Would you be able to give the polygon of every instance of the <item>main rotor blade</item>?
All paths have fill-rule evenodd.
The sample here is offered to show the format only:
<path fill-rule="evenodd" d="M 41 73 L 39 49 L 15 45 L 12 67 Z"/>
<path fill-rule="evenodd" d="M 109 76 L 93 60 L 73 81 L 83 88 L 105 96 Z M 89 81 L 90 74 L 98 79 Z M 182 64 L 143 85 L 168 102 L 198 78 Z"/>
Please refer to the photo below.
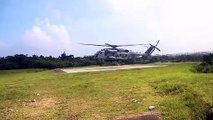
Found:
<path fill-rule="evenodd" d="M 108 46 L 113 48 L 127 46 L 133 46 L 144 45 L 142 46 L 151 45 L 149 44 L 132 44 L 118 45 L 114 45 L 106 43 L 105 44 L 105 45 L 91 44 L 80 43 L 80 44 L 85 45 L 98 46 L 104 46 L 104 47 Z"/>
<path fill-rule="evenodd" d="M 105 46 L 110 47 L 114 49 L 115 49 L 119 46 L 116 45 L 113 45 L 106 43 L 105 42 Z"/>
<path fill-rule="evenodd" d="M 105 43 L 105 46 L 115 47 L 113 46 L 117 47 L 117 45 L 113 45 L 111 44 Z"/>
<path fill-rule="evenodd" d="M 145 45 L 143 46 L 148 45 L 150 44 L 130 44 L 118 45 L 113 45 L 106 43 L 104 44 L 111 47 L 119 47 L 128 46 L 132 46 Z"/>
<path fill-rule="evenodd" d="M 150 45 L 148 44 L 128 44 L 124 45 L 117 45 L 118 47 L 125 46 L 133 46 L 144 45 L 145 46 L 146 45 Z"/>
<path fill-rule="evenodd" d="M 105 46 L 107 45 L 103 45 L 91 44 L 80 43 L 80 44 L 85 45 L 98 46 Z"/>

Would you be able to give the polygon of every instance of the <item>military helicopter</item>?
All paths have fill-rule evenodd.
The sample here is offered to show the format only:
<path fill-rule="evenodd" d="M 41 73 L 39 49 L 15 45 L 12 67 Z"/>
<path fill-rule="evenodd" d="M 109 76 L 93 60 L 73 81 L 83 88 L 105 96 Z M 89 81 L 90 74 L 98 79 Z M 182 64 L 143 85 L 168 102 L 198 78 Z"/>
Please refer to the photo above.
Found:
<path fill-rule="evenodd" d="M 151 56 L 151 55 L 155 50 L 156 48 L 159 52 L 160 50 L 157 46 L 160 40 L 158 40 L 156 44 L 157 45 L 147 44 L 134 44 L 118 45 L 114 45 L 106 43 L 103 45 L 93 44 L 89 44 L 81 43 L 79 44 L 86 45 L 95 46 L 106 47 L 106 48 L 99 50 L 94 56 L 94 60 L 95 58 L 98 63 L 103 63 L 105 61 L 120 61 L 133 60 L 143 58 L 147 58 Z M 148 48 L 144 53 L 136 52 L 135 52 L 131 50 L 121 48 L 119 47 L 132 46 L 137 46 L 139 45 L 146 46 Z"/>

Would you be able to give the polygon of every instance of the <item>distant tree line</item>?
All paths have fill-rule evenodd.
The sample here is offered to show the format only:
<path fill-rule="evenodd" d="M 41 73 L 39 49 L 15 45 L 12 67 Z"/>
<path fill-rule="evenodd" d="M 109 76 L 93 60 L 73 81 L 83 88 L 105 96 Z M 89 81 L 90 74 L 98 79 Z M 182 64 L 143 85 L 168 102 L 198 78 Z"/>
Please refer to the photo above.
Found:
<path fill-rule="evenodd" d="M 152 63 L 153 62 L 159 62 L 157 61 L 164 62 L 197 62 L 202 61 L 203 55 L 204 54 L 183 54 L 179 55 L 166 55 L 158 56 L 154 56 L 150 59 Z"/>
<path fill-rule="evenodd" d="M 78 57 L 74 57 L 74 55 L 68 55 L 67 56 L 65 52 L 58 57 L 54 57 L 50 56 L 46 57 L 41 55 L 40 56 L 34 55 L 30 56 L 22 54 L 17 54 L 13 56 L 1 57 L 0 58 L 0 70 L 17 69 L 36 68 L 43 68 L 52 69 L 56 68 L 73 67 L 85 66 L 94 65 L 103 65 L 105 66 L 110 65 L 114 65 L 133 64 L 144 64 L 156 62 L 185 62 L 198 61 L 202 61 L 204 55 L 200 54 L 178 55 L 172 55 L 174 56 L 169 55 L 155 56 L 139 59 L 134 60 L 118 61 L 102 61 L 102 63 L 101 64 L 95 60 L 93 56 Z M 206 56 L 204 59 L 207 60 Z M 205 63 L 201 64 L 204 66 Z"/>
<path fill-rule="evenodd" d="M 16 69 L 36 68 L 43 68 L 52 69 L 57 68 L 68 67 L 85 66 L 92 65 L 96 64 L 96 61 L 92 59 L 94 58 L 90 56 L 80 57 L 75 57 L 72 55 L 66 55 L 65 51 L 61 56 L 57 57 L 51 57 L 53 56 L 45 57 L 41 55 L 40 56 L 34 55 L 30 56 L 22 54 L 17 54 L 13 56 L 1 57 L 0 58 L 0 68 L 1 70 Z"/>
<path fill-rule="evenodd" d="M 113 65 L 122 64 L 147 64 L 157 62 L 198 62 L 202 61 L 203 57 L 203 54 L 183 54 L 179 55 L 160 55 L 148 57 L 145 57 L 134 60 L 130 60 L 122 61 L 110 62 L 113 63 Z M 105 62 L 106 65 L 111 64 L 106 62 Z"/>
<path fill-rule="evenodd" d="M 213 73 L 213 54 L 208 54 L 210 55 L 204 55 L 203 58 L 202 63 L 198 64 L 200 65 L 195 66 L 195 70 L 198 72 L 203 73 Z"/>

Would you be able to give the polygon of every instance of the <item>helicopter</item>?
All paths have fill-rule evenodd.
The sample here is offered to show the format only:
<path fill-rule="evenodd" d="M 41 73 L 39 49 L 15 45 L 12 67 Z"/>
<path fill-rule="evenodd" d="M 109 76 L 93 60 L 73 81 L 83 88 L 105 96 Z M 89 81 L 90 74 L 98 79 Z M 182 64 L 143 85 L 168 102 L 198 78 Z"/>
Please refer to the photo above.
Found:
<path fill-rule="evenodd" d="M 129 61 L 133 60 L 140 59 L 150 58 L 152 53 L 156 50 L 161 51 L 157 46 L 158 46 L 160 40 L 158 40 L 156 44 L 157 45 L 147 44 L 134 44 L 118 45 L 114 45 L 106 43 L 102 45 L 95 44 L 91 44 L 79 43 L 83 45 L 97 46 L 101 47 L 105 47 L 105 48 L 100 50 L 95 53 L 94 58 L 97 62 L 98 63 L 100 64 L 106 61 L 126 61 L 130 60 Z M 135 52 L 131 50 L 121 48 L 119 47 L 134 46 L 139 46 L 139 45 L 148 47 L 147 48 L 147 49 L 144 53 L 136 52 Z"/>

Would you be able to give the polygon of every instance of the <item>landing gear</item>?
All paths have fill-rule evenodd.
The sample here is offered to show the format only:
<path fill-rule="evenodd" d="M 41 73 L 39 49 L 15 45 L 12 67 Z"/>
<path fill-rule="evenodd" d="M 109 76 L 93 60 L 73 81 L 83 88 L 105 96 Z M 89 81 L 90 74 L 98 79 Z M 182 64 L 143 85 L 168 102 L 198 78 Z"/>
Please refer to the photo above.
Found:
<path fill-rule="evenodd" d="M 107 60 L 101 59 L 97 59 L 96 61 L 97 65 L 104 66 L 115 66 L 122 65 L 119 63 L 122 63 L 117 60 L 116 61 L 114 60 Z"/>
<path fill-rule="evenodd" d="M 105 60 L 103 59 L 96 59 L 97 66 L 98 65 L 103 66 L 105 62 Z"/>

